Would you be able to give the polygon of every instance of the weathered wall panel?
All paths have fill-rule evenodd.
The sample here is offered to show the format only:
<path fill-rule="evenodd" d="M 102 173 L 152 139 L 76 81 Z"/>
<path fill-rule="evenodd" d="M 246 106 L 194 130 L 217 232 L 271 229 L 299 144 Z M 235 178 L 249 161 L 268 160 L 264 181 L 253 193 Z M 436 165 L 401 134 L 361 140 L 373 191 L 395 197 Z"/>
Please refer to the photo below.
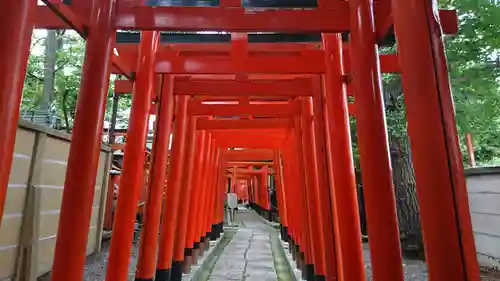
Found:
<path fill-rule="evenodd" d="M 17 133 L 14 154 L 7 192 L 7 195 L 2 222 L 0 229 L 0 280 L 7 277 L 11 276 L 15 273 L 17 256 L 19 251 L 19 243 L 25 203 L 27 187 L 30 172 L 31 160 L 33 154 L 35 141 L 35 133 L 24 129 L 19 129 Z"/>
<path fill-rule="evenodd" d="M 491 267 L 496 269 L 500 269 L 500 168 L 475 168 L 467 170 L 467 184 L 472 223 L 475 238 L 476 248 L 478 255 L 478 260 L 481 266 L 486 267 Z"/>
<path fill-rule="evenodd" d="M 22 229 L 37 225 L 33 235 L 37 235 L 38 241 L 33 256 L 34 260 L 38 262 L 34 271 L 40 275 L 50 271 L 52 265 L 57 234 L 70 142 L 69 135 L 51 130 L 22 121 L 18 129 L 12 169 L 10 176 L 3 222 L 0 231 L 0 281 L 14 276 L 18 267 L 24 266 L 27 258 L 19 259 L 19 247 L 34 247 L 27 244 L 24 240 L 29 240 Z M 99 250 L 102 221 L 101 215 L 104 207 L 103 186 L 107 174 L 107 160 L 109 156 L 109 148 L 103 147 L 100 156 L 93 203 L 91 221 L 89 227 L 89 238 L 87 246 L 87 254 L 91 254 Z M 34 201 L 39 208 L 35 215 L 32 207 Z M 30 205 L 26 205 L 27 200 L 32 200 Z M 29 197 L 28 194 L 35 194 L 34 197 Z M 37 223 L 30 221 L 37 219 Z"/>

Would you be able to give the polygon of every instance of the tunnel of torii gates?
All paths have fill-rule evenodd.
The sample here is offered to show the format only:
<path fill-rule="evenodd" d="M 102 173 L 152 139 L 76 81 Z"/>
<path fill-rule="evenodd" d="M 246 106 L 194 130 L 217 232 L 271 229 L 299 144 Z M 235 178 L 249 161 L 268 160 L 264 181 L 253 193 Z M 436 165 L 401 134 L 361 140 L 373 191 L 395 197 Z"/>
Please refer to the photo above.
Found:
<path fill-rule="evenodd" d="M 374 281 L 403 281 L 403 271 L 381 85 L 381 72 L 401 72 L 429 277 L 431 281 L 479 281 L 479 276 L 465 184 L 443 44 L 443 35 L 457 32 L 457 17 L 454 11 L 437 10 L 435 1 L 413 0 L 376 0 L 320 1 L 308 9 L 270 9 L 241 7 L 240 1 L 225 0 L 213 7 L 153 7 L 134 0 L 101 0 L 43 1 L 47 6 L 37 6 L 37 0 L 3 0 L 0 12 L 1 51 L 0 56 L 0 189 L 0 206 L 4 205 L 13 152 L 22 88 L 33 29 L 75 29 L 86 41 L 85 58 L 69 157 L 51 281 L 82 281 L 86 245 L 110 73 L 123 74 L 129 81 L 116 81 L 115 93 L 132 93 L 132 103 L 106 277 L 107 281 L 123 281 L 127 279 L 139 190 L 141 186 L 148 115 L 153 109 L 157 115 L 152 164 L 136 276 L 136 280 L 180 280 L 182 265 L 194 260 L 207 240 L 222 233 L 223 210 L 227 174 L 225 168 L 232 167 L 227 148 L 270 149 L 277 182 L 278 210 L 284 239 L 292 245 L 293 252 L 308 280 L 365 281 L 359 218 L 348 117 L 350 112 L 356 119 Z M 228 31 L 229 42 L 195 43 L 165 42 L 159 31 L 201 31 Z M 321 34 L 318 42 L 253 42 L 256 32 L 289 34 L 310 33 Z M 142 30 L 139 44 L 118 44 L 116 30 Z M 397 41 L 397 54 L 378 54 L 377 47 L 394 34 Z M 173 135 L 171 157 L 167 156 L 170 131 Z M 352 95 L 356 101 L 348 106 L 348 95 Z M 161 217 L 163 191 L 167 192 Z"/>

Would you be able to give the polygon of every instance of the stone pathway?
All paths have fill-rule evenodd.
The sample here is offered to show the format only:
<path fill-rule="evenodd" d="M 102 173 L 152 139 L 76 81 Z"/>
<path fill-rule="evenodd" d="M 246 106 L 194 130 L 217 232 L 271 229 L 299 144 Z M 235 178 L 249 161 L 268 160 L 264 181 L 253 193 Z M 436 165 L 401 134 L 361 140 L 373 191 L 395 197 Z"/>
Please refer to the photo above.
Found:
<path fill-rule="evenodd" d="M 256 214 L 242 211 L 237 214 L 237 220 L 240 220 L 240 227 L 230 242 L 221 254 L 209 277 L 209 281 L 277 281 L 278 277 L 275 267 L 271 242 L 271 229 L 261 221 Z"/>

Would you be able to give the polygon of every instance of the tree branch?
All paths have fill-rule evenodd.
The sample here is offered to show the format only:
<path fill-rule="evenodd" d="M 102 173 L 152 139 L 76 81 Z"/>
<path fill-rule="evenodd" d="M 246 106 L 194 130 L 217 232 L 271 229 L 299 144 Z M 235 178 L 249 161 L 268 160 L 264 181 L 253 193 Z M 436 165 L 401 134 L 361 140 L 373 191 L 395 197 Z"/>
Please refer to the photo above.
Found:
<path fill-rule="evenodd" d="M 26 71 L 26 74 L 31 77 L 35 79 L 39 82 L 43 82 L 45 80 L 35 75 L 29 71 Z"/>
<path fill-rule="evenodd" d="M 45 37 L 40 37 L 42 38 L 39 38 L 34 42 L 31 44 L 30 53 L 32 53 L 34 47 L 38 45 L 40 42 L 41 41 L 45 39 Z"/>
<path fill-rule="evenodd" d="M 60 70 L 64 68 L 70 61 L 70 59 L 67 59 L 64 63 L 63 62 L 61 66 L 60 64 L 58 68 L 54 70 L 54 74 L 55 74 Z"/>

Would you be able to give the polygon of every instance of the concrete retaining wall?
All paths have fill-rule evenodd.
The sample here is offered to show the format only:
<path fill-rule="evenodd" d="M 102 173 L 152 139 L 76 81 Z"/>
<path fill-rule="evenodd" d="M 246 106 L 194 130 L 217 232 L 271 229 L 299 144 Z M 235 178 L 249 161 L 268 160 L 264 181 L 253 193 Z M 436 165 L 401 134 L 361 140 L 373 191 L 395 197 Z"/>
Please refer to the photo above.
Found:
<path fill-rule="evenodd" d="M 485 168 L 473 168 L 466 171 L 467 186 L 469 198 L 469 202 L 477 252 L 480 265 L 484 267 L 489 267 L 500 270 L 500 167 L 489 167 Z"/>
<path fill-rule="evenodd" d="M 13 163 L 8 187 L 6 204 L 0 231 L 0 281 L 20 274 L 30 275 L 29 280 L 50 271 L 53 261 L 65 175 L 70 144 L 70 135 L 48 129 L 22 120 L 18 126 Z M 100 250 L 106 193 L 106 184 L 110 161 L 110 151 L 108 147 L 103 146 L 101 150 L 95 189 L 91 222 L 88 236 L 87 255 Z"/>

